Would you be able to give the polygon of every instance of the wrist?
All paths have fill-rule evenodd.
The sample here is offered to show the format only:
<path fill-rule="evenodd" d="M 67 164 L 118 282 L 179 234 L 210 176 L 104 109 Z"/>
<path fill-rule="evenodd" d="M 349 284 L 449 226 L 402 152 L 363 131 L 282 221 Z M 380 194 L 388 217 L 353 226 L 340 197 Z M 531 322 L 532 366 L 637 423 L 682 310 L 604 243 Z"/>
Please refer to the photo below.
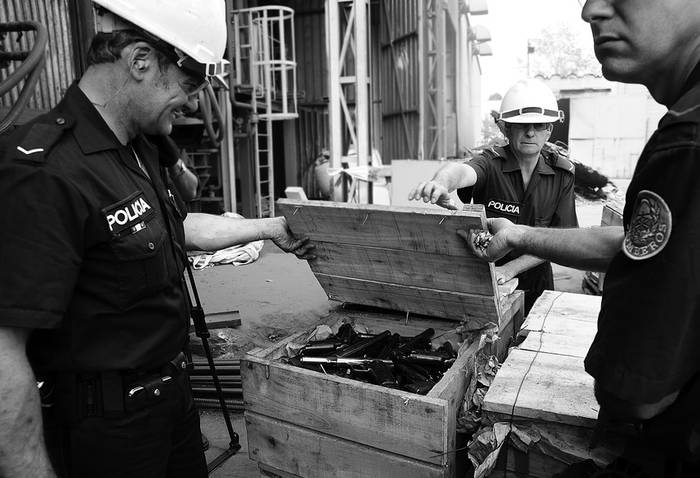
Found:
<path fill-rule="evenodd" d="M 516 225 L 507 229 L 506 242 L 509 248 L 513 251 L 518 252 L 522 252 L 525 243 L 527 232 L 528 227 L 521 225 Z"/>

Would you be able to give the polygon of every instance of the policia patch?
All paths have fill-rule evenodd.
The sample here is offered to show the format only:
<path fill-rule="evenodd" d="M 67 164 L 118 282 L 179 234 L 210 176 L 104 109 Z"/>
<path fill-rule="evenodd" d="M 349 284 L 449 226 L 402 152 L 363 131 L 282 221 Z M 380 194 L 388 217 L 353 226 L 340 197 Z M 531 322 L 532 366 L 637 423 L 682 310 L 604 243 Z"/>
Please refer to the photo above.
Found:
<path fill-rule="evenodd" d="M 635 260 L 642 260 L 652 257 L 660 252 L 665 246 L 670 238 L 672 226 L 672 217 L 669 207 L 661 197 L 655 193 L 647 190 L 643 190 L 638 193 L 633 210 L 629 228 L 625 235 L 623 246 L 623 251 L 628 258 Z"/>

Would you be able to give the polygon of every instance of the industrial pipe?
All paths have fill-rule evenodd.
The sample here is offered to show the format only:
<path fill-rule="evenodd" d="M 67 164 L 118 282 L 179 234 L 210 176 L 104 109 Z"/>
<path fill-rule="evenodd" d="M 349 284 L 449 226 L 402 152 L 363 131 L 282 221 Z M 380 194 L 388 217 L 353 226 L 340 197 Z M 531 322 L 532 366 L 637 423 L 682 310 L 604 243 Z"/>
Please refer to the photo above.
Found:
<path fill-rule="evenodd" d="M 48 36 L 47 29 L 38 22 L 26 21 L 28 22 L 14 22 L 0 24 L 0 33 L 35 31 L 36 35 L 33 47 L 29 52 L 9 53 L 2 57 L 6 60 L 15 61 L 26 55 L 24 60 L 17 69 L 10 74 L 0 85 L 0 96 L 6 94 L 28 75 L 17 100 L 11 107 L 9 112 L 0 122 L 0 135 L 9 128 L 19 116 L 33 93 L 44 66 L 45 48 L 48 42 Z"/>

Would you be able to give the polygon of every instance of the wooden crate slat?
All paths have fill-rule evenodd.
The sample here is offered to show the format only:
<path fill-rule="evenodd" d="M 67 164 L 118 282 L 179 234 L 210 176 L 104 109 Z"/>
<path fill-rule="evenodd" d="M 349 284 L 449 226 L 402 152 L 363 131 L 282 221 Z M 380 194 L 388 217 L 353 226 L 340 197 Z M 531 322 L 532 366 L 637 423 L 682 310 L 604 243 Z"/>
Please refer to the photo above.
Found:
<path fill-rule="evenodd" d="M 563 292 L 545 291 L 533 306 L 523 325 L 523 329 L 538 331 L 552 329 L 556 329 L 556 324 L 563 319 L 574 321 L 583 322 L 597 327 L 597 320 L 601 302 L 601 296 L 596 296 Z"/>
<path fill-rule="evenodd" d="M 285 421 L 349 440 L 439 465 L 448 458 L 442 455 L 447 430 L 443 426 L 448 410 L 445 401 L 399 391 L 303 369 L 280 363 L 273 363 L 250 356 L 242 361 L 241 371 L 244 388 L 245 410 L 271 417 L 282 417 Z"/>
<path fill-rule="evenodd" d="M 457 230 L 481 229 L 485 227 L 484 213 L 463 211 L 435 210 L 419 208 L 373 205 L 354 205 L 343 203 L 320 201 L 300 201 L 281 200 L 277 201 L 277 206 L 286 219 L 293 233 L 309 237 L 313 241 L 362 245 L 400 250 L 463 257 L 470 253 L 463 239 L 456 234 Z M 481 268 L 488 269 L 488 264 L 482 261 Z"/>
<path fill-rule="evenodd" d="M 309 263 L 313 273 L 347 277 L 419 287 L 428 287 L 435 289 L 481 295 L 493 295 L 493 287 L 489 268 L 484 266 L 484 261 L 469 253 L 458 259 L 452 256 L 416 251 L 410 253 L 400 250 L 362 245 L 321 242 L 315 242 L 315 260 Z"/>
<path fill-rule="evenodd" d="M 275 468 L 283 469 L 288 473 L 308 478 L 349 477 L 373 476 L 385 478 L 405 478 L 412 477 L 441 478 L 446 476 L 444 468 L 414 460 L 328 435 L 321 434 L 303 427 L 296 426 L 247 411 L 245 417 L 248 436 L 248 448 L 250 458 Z M 397 436 L 392 439 L 398 442 L 403 437 Z"/>
<path fill-rule="evenodd" d="M 498 372 L 484 399 L 484 410 L 524 418 L 536 419 L 592 428 L 597 418 L 599 408 L 593 393 L 593 378 L 585 372 L 582 358 L 514 349 L 510 354 Z"/>
<path fill-rule="evenodd" d="M 587 354 L 595 334 L 594 330 L 590 330 L 574 335 L 569 335 L 556 333 L 530 332 L 527 337 L 518 347 L 519 349 L 537 352 L 577 357 L 583 359 Z"/>
<path fill-rule="evenodd" d="M 452 292 L 425 288 L 412 287 L 386 283 L 320 274 L 316 274 L 317 279 L 328 295 L 330 299 L 344 302 L 365 304 L 388 309 L 440 317 L 446 319 L 458 321 L 466 321 L 466 327 L 473 329 L 478 329 L 489 323 L 496 323 L 500 315 L 495 297 Z"/>

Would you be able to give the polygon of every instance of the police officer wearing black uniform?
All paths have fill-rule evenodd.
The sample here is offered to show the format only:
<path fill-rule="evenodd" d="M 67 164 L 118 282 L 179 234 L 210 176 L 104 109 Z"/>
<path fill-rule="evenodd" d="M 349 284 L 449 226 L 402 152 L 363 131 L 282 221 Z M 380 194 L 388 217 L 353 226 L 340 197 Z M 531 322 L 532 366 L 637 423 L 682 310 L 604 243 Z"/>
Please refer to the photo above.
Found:
<path fill-rule="evenodd" d="M 448 163 L 437 172 L 431 181 L 419 183 L 409 194 L 409 199 L 418 199 L 452 209 L 456 207 L 449 194 L 455 190 L 464 203 L 472 202 L 485 205 L 487 217 L 504 217 L 518 224 L 546 227 L 578 227 L 574 201 L 574 166 L 568 159 L 551 149 L 543 150 L 552 130 L 553 123 L 560 120 L 562 114 L 558 109 L 555 97 L 549 88 L 539 80 L 522 80 L 512 86 L 503 98 L 497 123 L 509 143 L 505 146 L 486 150 L 465 163 Z M 526 315 L 542 291 L 554 288 L 551 264 L 533 256 L 512 254 L 498 261 L 496 271 L 497 281 L 502 284 L 514 277 L 518 277 L 518 288 L 525 291 L 525 311 Z"/>
<path fill-rule="evenodd" d="M 608 476 L 700 477 L 700 281 L 700 78 L 700 3 L 669 0 L 587 0 L 581 15 L 591 25 L 596 56 L 601 61 L 604 76 L 610 80 L 644 84 L 656 101 L 670 108 L 643 150 L 627 192 L 622 227 L 549 230 L 519 226 L 502 219 L 488 221 L 493 236 L 486 250 L 474 249 L 476 254 L 493 261 L 511 252 L 534 254 L 568 266 L 607 272 L 596 336 L 585 360 L 586 371 L 595 378 L 596 397 L 600 405 L 599 423 L 603 431 L 623 428 L 635 430 L 622 457 L 611 464 Z M 462 232 L 471 245 L 473 238 Z"/>
<path fill-rule="evenodd" d="M 198 417 L 183 368 L 189 313 L 183 278 L 186 249 L 214 250 L 253 240 L 269 238 L 284 250 L 307 259 L 310 246 L 290 235 L 283 218 L 248 220 L 201 214 L 185 214 L 164 183 L 156 149 L 143 134 L 169 135 L 173 118 L 196 106 L 196 93 L 206 82 L 206 76 L 221 72 L 226 33 L 224 4 L 218 0 L 201 1 L 171 1 L 168 12 L 157 2 L 95 0 L 105 9 L 98 12 L 99 31 L 89 49 L 87 70 L 54 110 L 3 139 L 0 157 L 0 257 L 4 267 L 0 285 L 0 477 L 203 477 L 207 476 Z"/>

